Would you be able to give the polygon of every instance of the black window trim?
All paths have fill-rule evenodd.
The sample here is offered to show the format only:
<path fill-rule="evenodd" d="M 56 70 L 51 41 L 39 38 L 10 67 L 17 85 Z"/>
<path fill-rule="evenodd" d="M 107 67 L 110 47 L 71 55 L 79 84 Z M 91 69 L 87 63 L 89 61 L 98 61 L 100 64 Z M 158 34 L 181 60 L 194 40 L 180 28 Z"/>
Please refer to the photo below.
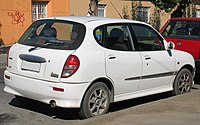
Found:
<path fill-rule="evenodd" d="M 25 31 L 23 35 L 19 38 L 18 43 L 24 45 L 26 45 L 26 44 L 21 43 L 20 41 L 24 39 L 25 35 L 26 37 L 27 35 L 30 31 L 32 27 L 33 29 L 33 25 L 35 25 L 35 23 L 44 22 L 48 22 L 46 21 L 53 22 L 64 23 L 73 24 L 77 24 L 83 26 L 83 28 L 84 32 L 81 32 L 81 36 L 80 34 L 75 42 L 74 46 L 67 49 L 59 49 L 62 50 L 74 50 L 80 47 L 80 46 L 83 42 L 85 38 L 86 30 L 86 26 L 84 24 L 72 21 L 65 20 L 59 19 L 40 19 L 42 20 L 38 20 L 32 23 Z M 35 46 L 33 45 L 27 45 L 28 46 Z M 46 48 L 49 49 L 54 49 L 52 48 Z"/>
<path fill-rule="evenodd" d="M 170 20 L 165 26 L 162 31 L 161 33 L 163 36 L 163 37 L 168 38 L 180 39 L 191 40 L 197 40 L 198 42 L 199 38 L 198 36 L 198 38 L 185 36 L 186 35 L 182 36 L 168 36 L 170 35 L 166 36 L 163 35 L 163 34 L 167 27 L 171 24 L 173 24 L 171 26 L 173 27 L 171 28 L 170 29 L 169 33 L 171 33 L 175 26 L 178 21 L 180 22 L 185 21 L 188 23 L 189 22 L 198 22 L 200 25 L 200 21 L 194 20 Z"/>
<path fill-rule="evenodd" d="M 136 42 L 134 42 L 135 44 L 136 51 L 143 51 L 143 50 L 141 50 L 139 49 L 139 45 L 138 40 L 134 32 L 132 25 L 138 25 L 150 28 L 150 29 L 156 33 L 159 37 L 160 40 L 163 40 L 160 42 L 162 42 L 164 49 L 162 50 L 153 50 L 156 51 L 166 51 L 165 45 L 164 42 L 164 38 L 153 28 L 149 26 L 144 24 L 134 23 L 130 23 L 130 28 L 132 32 L 131 31 L 132 35 L 132 37 L 133 35 L 136 40 Z M 145 51 L 149 51 L 148 50 L 144 50 Z"/>
<path fill-rule="evenodd" d="M 121 23 L 112 23 L 100 25 L 93 30 L 93 36 L 98 44 L 104 48 L 108 49 L 110 49 L 106 47 L 106 43 L 105 38 L 107 35 L 106 29 L 107 30 L 106 28 L 109 26 L 116 25 L 127 25 L 127 26 L 129 29 L 130 31 L 131 29 L 130 28 L 130 24 L 132 23 L 129 22 L 125 22 Z M 104 37 L 102 39 L 102 45 L 101 45 L 97 42 L 97 38 L 95 36 L 95 32 L 98 28 L 99 30 L 99 27 L 103 27 L 103 35 Z M 131 48 L 131 50 L 125 51 L 122 52 L 128 52 L 133 51 L 133 52 L 136 51 L 135 48 L 135 44 L 133 40 L 128 41 L 131 42 L 133 42 L 133 46 L 134 45 L 133 47 L 131 43 L 130 42 Z M 133 37 L 132 36 L 131 31 L 130 32 L 130 36 L 131 35 L 130 37 Z M 120 50 L 114 50 L 117 51 L 122 51 Z M 134 47 L 134 50 L 133 49 Z"/>

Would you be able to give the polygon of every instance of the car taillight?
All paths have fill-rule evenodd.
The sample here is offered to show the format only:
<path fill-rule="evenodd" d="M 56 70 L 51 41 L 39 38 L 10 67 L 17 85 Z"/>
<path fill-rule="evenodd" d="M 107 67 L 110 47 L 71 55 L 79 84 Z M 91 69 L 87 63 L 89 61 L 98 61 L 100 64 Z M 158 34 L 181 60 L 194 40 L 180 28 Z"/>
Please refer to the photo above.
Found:
<path fill-rule="evenodd" d="M 67 59 L 64 65 L 62 73 L 61 78 L 67 78 L 73 75 L 78 69 L 80 65 L 80 62 L 77 56 L 73 55 L 70 55 Z"/>
<path fill-rule="evenodd" d="M 8 61 L 9 57 L 10 47 L 7 52 L 6 65 L 7 67 L 8 65 Z"/>

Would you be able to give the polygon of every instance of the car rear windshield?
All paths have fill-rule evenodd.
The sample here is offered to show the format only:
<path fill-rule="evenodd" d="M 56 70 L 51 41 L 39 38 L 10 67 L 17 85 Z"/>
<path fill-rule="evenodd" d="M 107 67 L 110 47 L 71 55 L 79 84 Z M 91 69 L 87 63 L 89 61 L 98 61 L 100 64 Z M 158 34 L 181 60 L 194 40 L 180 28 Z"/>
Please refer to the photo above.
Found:
<path fill-rule="evenodd" d="M 54 49 L 69 50 L 73 50 L 78 48 L 81 44 L 84 38 L 86 30 L 85 26 L 82 24 L 77 23 L 68 21 L 54 20 L 38 20 L 32 24 L 22 36 L 19 40 L 18 43 L 20 44 L 38 47 L 49 48 Z"/>
<path fill-rule="evenodd" d="M 196 21 L 180 20 L 173 20 L 169 22 L 163 31 L 162 34 L 164 37 L 175 38 L 193 39 L 200 39 L 200 22 Z"/>

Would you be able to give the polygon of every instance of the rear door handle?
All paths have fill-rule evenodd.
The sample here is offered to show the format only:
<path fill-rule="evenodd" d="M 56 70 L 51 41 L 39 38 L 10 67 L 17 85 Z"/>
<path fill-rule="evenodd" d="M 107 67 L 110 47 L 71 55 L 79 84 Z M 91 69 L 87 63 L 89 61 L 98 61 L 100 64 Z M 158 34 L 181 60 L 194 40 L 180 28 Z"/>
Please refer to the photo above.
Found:
<path fill-rule="evenodd" d="M 145 60 L 150 60 L 152 58 L 149 56 L 145 56 Z"/>
<path fill-rule="evenodd" d="M 146 57 L 145 60 L 150 60 L 152 58 L 150 57 Z"/>
<path fill-rule="evenodd" d="M 116 59 L 116 55 L 115 57 L 112 53 L 111 55 L 108 55 L 108 59 Z"/>
<path fill-rule="evenodd" d="M 109 59 L 116 59 L 116 57 L 114 56 L 110 56 Z"/>

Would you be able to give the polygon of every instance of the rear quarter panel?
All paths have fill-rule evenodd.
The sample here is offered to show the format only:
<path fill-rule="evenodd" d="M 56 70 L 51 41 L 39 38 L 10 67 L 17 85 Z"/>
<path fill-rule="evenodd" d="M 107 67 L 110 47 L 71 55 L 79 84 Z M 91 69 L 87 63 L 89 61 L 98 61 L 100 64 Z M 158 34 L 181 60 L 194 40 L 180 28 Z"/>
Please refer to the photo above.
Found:
<path fill-rule="evenodd" d="M 80 66 L 76 73 L 71 76 L 68 78 L 62 78 L 61 81 L 64 82 L 74 83 L 83 82 L 91 82 L 96 79 L 104 77 L 106 77 L 105 64 L 105 60 L 103 48 L 98 44 L 94 38 L 92 29 L 87 29 L 86 32 L 85 38 L 83 42 L 79 48 L 72 54 L 75 55 L 79 58 L 80 62 Z"/>

